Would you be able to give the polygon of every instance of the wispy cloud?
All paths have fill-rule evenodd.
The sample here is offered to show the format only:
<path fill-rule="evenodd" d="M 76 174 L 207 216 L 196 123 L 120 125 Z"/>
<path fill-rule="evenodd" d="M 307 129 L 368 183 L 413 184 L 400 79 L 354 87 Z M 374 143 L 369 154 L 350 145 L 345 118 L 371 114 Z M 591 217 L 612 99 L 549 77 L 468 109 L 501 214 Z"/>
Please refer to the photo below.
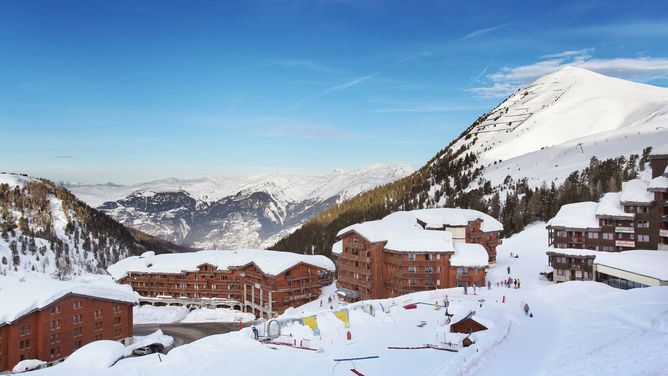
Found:
<path fill-rule="evenodd" d="M 490 33 L 510 25 L 509 23 L 504 23 L 506 24 L 502 24 L 487 28 L 476 30 L 468 34 L 461 38 L 461 40 L 467 40 L 473 38 L 482 36 Z"/>
<path fill-rule="evenodd" d="M 374 73 L 366 75 L 345 83 L 330 87 L 324 90 L 321 94 L 324 95 L 334 92 L 344 90 L 358 85 L 363 82 L 368 80 L 380 74 L 380 72 L 374 72 Z"/>
<path fill-rule="evenodd" d="M 76 157 L 72 155 L 55 155 L 54 158 L 59 159 L 73 159 Z"/>
<path fill-rule="evenodd" d="M 613 58 L 606 59 L 596 58 L 592 56 L 594 49 L 590 48 L 576 50 L 570 50 L 542 56 L 542 59 L 534 63 L 515 67 L 502 67 L 496 72 L 486 76 L 488 85 L 467 89 L 467 91 L 479 97 L 490 98 L 504 97 L 511 93 L 521 86 L 526 84 L 544 75 L 567 66 L 580 67 L 603 74 L 639 82 L 650 82 L 664 79 L 668 79 L 668 59 L 642 56 Z"/>

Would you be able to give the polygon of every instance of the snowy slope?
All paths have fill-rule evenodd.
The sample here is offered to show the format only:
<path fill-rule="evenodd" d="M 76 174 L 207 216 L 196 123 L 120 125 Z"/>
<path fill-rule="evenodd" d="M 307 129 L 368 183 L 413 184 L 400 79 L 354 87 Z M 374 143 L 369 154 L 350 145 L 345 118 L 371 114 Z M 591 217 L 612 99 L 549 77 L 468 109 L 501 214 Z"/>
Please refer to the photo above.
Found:
<path fill-rule="evenodd" d="M 89 273 L 103 273 L 106 266 L 113 263 L 126 256 L 143 252 L 145 248 L 136 242 L 132 235 L 121 225 L 99 214 L 74 197 L 70 192 L 58 185 L 51 182 L 13 174 L 0 174 L 0 266 L 0 274 L 22 273 L 26 271 L 32 271 L 62 276 Z"/>
<path fill-rule="evenodd" d="M 277 375 L 351 375 L 352 368 L 366 375 L 541 375 L 564 374 L 664 375 L 668 365 L 665 349 L 668 344 L 668 287 L 654 287 L 624 291 L 594 282 L 549 283 L 538 276 L 546 264 L 547 233 L 544 223 L 538 223 L 504 241 L 498 252 L 498 267 L 489 271 L 489 279 L 494 283 L 491 290 L 483 289 L 475 295 L 464 295 L 462 289 L 433 290 L 390 299 L 362 302 L 347 306 L 350 313 L 349 329 L 330 310 L 326 299 L 333 293 L 329 288 L 322 297 L 325 304 L 321 307 L 318 300 L 285 312 L 278 320 L 315 316 L 321 335 L 316 335 L 307 327 L 297 323 L 283 325 L 280 338 L 320 351 L 312 351 L 277 345 L 265 345 L 253 340 L 250 327 L 237 332 L 211 336 L 173 350 L 161 359 L 146 357 L 121 360 L 110 368 L 96 373 L 103 375 L 129 374 L 144 375 L 268 374 Z M 433 302 L 442 302 L 447 293 L 454 322 L 472 310 L 476 312 L 473 317 L 489 329 L 473 334 L 474 345 L 451 352 L 428 349 L 389 349 L 388 346 L 420 347 L 426 344 L 443 346 L 443 342 L 461 340 L 461 335 L 448 332 L 443 309 L 434 309 Z M 522 280 L 521 289 L 497 287 L 496 282 L 508 277 L 506 266 L 511 266 L 511 276 Z M 38 375 L 65 375 L 73 371 L 64 364 L 34 373 Z M 379 356 L 372 359 L 336 362 L 336 358 Z M 535 317 L 526 317 L 521 309 L 526 301 Z M 402 308 L 406 303 L 427 302 L 409 310 Z M 374 315 L 367 314 L 370 304 L 376 309 Z M 509 258 L 510 251 L 519 254 L 519 258 Z M 345 339 L 349 330 L 353 339 Z M 334 302 L 333 311 L 340 307 Z"/>
<path fill-rule="evenodd" d="M 453 151 L 476 140 L 469 149 L 478 156 L 478 165 L 486 167 L 482 175 L 494 185 L 500 184 L 507 175 L 517 178 L 528 177 L 532 186 L 538 186 L 541 182 L 561 181 L 573 171 L 582 169 L 587 165 L 592 156 L 602 159 L 639 153 L 648 145 L 660 150 L 668 150 L 668 89 L 612 78 L 580 68 L 567 67 L 540 78 L 531 84 L 517 91 L 487 115 L 484 120 L 470 130 L 469 139 L 462 137 L 452 147 Z"/>
<path fill-rule="evenodd" d="M 322 210 L 342 200 L 379 185 L 402 178 L 414 171 L 408 166 L 386 167 L 377 165 L 352 171 L 336 170 L 326 175 L 284 175 L 270 174 L 230 177 L 208 177 L 190 180 L 169 179 L 138 184 L 134 186 L 102 185 L 68 185 L 77 196 L 127 225 L 163 239 L 192 247 L 208 249 L 223 248 L 266 247 L 293 231 Z"/>

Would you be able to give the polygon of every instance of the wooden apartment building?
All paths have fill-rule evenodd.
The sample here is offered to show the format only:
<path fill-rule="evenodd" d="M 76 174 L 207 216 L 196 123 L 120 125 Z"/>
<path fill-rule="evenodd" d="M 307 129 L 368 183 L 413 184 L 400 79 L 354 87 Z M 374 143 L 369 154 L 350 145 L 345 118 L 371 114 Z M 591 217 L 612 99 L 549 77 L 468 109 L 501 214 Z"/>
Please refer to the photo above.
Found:
<path fill-rule="evenodd" d="M 123 342 L 133 336 L 133 317 L 132 306 L 137 302 L 135 294 L 125 292 L 120 294 L 111 288 L 107 294 L 103 288 L 88 292 L 71 284 L 61 285 L 66 282 L 49 281 L 48 286 L 41 284 L 28 288 L 28 283 L 14 283 L 7 278 L 2 278 L 1 304 L 12 304 L 10 311 L 2 318 L 4 309 L 0 306 L 0 372 L 12 370 L 18 362 L 28 359 L 38 359 L 51 364 L 60 362 L 79 348 L 96 340 L 114 340 Z M 16 299 L 4 300 L 10 293 L 20 296 Z"/>
<path fill-rule="evenodd" d="M 338 235 L 339 240 L 333 250 L 336 257 L 338 293 L 343 300 L 352 301 L 393 297 L 417 291 L 460 286 L 482 286 L 486 283 L 485 274 L 491 259 L 496 259 L 496 247 L 501 224 L 490 217 L 476 211 L 459 209 L 432 209 L 394 213 L 381 220 L 361 223 L 341 230 Z M 485 226 L 485 221 L 496 222 Z"/>
<path fill-rule="evenodd" d="M 142 297 L 150 297 L 171 302 L 180 300 L 184 302 L 205 301 L 213 306 L 226 307 L 254 313 L 257 317 L 272 317 L 283 312 L 287 308 L 304 304 L 320 296 L 321 288 L 332 283 L 334 275 L 334 264 L 324 256 L 308 256 L 285 252 L 258 250 L 242 250 L 240 251 L 202 251 L 198 252 L 131 257 L 111 266 L 108 270 L 119 283 L 127 284 Z"/>

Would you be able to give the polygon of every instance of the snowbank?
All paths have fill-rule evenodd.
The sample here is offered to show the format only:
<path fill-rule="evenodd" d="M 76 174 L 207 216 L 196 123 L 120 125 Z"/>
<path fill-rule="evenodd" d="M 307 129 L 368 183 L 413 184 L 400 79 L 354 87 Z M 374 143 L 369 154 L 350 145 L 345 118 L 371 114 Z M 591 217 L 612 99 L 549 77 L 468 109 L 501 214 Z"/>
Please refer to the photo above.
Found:
<path fill-rule="evenodd" d="M 166 348 L 170 347 L 174 342 L 173 337 L 166 335 L 159 329 L 157 331 L 146 336 L 134 336 L 131 340 L 129 345 L 125 346 L 125 356 L 131 355 L 134 349 L 140 348 L 146 346 L 156 343 L 160 343 Z"/>
<path fill-rule="evenodd" d="M 70 355 L 63 363 L 63 368 L 85 370 L 89 372 L 93 370 L 103 370 L 111 366 L 124 356 L 125 352 L 125 347 L 119 342 L 108 340 L 98 340 L 85 345 Z"/>
<path fill-rule="evenodd" d="M 236 310 L 221 308 L 217 308 L 213 309 L 209 308 L 203 308 L 199 309 L 196 309 L 189 313 L 181 322 L 186 323 L 220 322 L 250 322 L 255 320 L 255 315 L 248 312 L 241 312 Z"/>
<path fill-rule="evenodd" d="M 21 361 L 14 366 L 11 373 L 19 373 L 37 369 L 46 365 L 47 362 L 41 360 L 35 359 L 27 359 Z"/>
<path fill-rule="evenodd" d="M 133 316 L 134 324 L 147 324 L 174 323 L 178 322 L 187 323 L 218 322 L 250 322 L 256 319 L 252 313 L 222 308 L 198 308 L 191 311 L 184 307 L 168 306 L 156 307 L 147 305 L 134 307 Z"/>

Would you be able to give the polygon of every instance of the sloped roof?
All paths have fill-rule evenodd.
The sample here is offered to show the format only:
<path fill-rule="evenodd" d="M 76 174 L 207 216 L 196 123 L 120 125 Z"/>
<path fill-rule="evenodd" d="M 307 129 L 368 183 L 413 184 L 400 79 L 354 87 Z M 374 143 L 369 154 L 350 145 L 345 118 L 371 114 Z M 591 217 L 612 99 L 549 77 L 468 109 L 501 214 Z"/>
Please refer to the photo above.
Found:
<path fill-rule="evenodd" d="M 327 270 L 334 271 L 335 267 L 332 261 L 325 256 L 317 255 L 305 255 L 288 252 L 253 249 L 231 250 L 214 250 L 156 255 L 151 251 L 139 256 L 128 257 L 110 266 L 107 270 L 114 279 L 118 280 L 126 276 L 128 272 L 180 273 L 184 271 L 197 271 L 199 266 L 203 264 L 211 264 L 219 270 L 227 270 L 231 267 L 237 267 L 246 265 L 252 262 L 266 274 L 271 275 L 277 275 L 290 268 L 300 263 L 310 264 Z"/>
<path fill-rule="evenodd" d="M 547 226 L 557 226 L 573 228 L 595 228 L 599 226 L 596 214 L 598 203 L 589 201 L 585 202 L 581 202 L 563 205 L 558 212 L 556 216 L 551 219 L 547 222 Z"/>

